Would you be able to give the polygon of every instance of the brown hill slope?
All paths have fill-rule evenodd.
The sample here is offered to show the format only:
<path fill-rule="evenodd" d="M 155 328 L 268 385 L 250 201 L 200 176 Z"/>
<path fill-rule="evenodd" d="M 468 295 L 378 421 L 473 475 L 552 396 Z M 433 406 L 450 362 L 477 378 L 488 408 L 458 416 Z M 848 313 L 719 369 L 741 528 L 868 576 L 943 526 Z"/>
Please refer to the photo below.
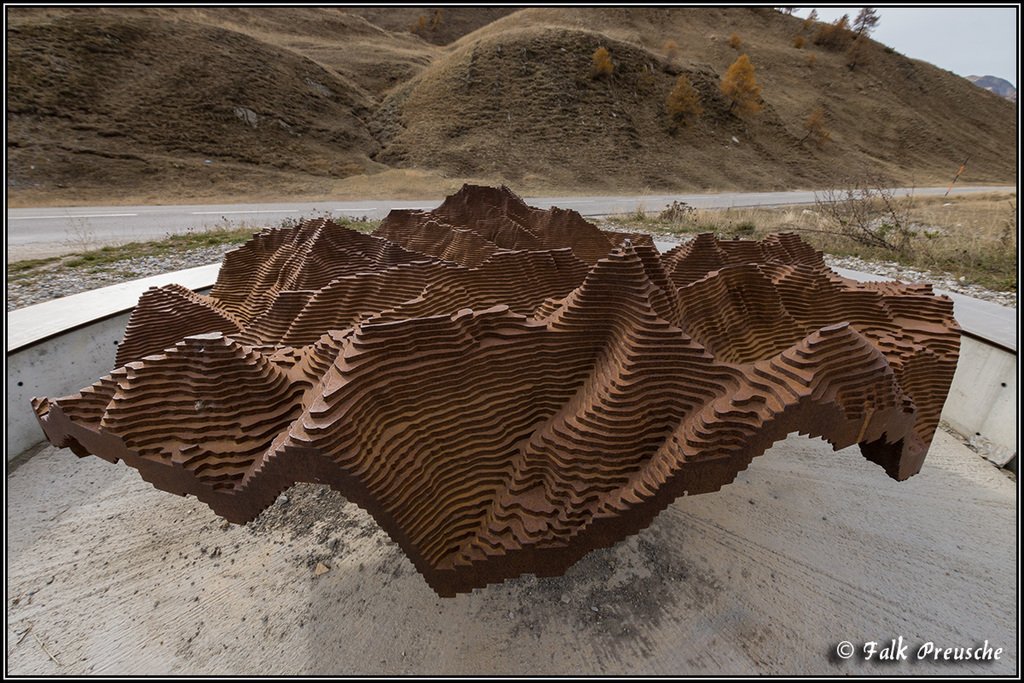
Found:
<path fill-rule="evenodd" d="M 185 11 L 140 12 L 51 10 L 32 14 L 8 24 L 8 189 L 36 186 L 90 186 L 116 194 L 146 189 L 182 187 L 187 195 L 214 196 L 227 188 L 291 185 L 297 177 L 342 177 L 378 168 L 368 157 L 379 148 L 362 123 L 375 102 L 352 79 L 296 53 L 238 31 L 214 26 Z"/>
<path fill-rule="evenodd" d="M 870 43 L 868 63 L 848 69 L 845 49 L 834 52 L 813 45 L 813 31 L 801 29 L 801 20 L 767 9 L 546 9 L 525 9 L 458 40 L 450 52 L 386 101 L 375 117 L 384 149 L 376 158 L 385 164 L 443 168 L 454 174 L 499 174 L 517 184 L 533 175 L 559 184 L 609 189 L 735 188 L 768 189 L 820 185 L 836 169 L 870 168 L 909 183 L 943 182 L 971 154 L 974 182 L 1012 182 L 1016 168 L 1014 108 L 994 97 L 987 97 L 962 78 Z M 716 86 L 739 54 L 747 54 L 754 65 L 766 109 L 746 119 L 734 115 Z M 673 131 L 663 104 L 679 73 L 686 73 L 702 97 L 705 113 L 699 123 Z M 823 107 L 832 141 L 822 150 L 800 140 L 807 135 L 802 124 L 817 105 Z M 597 81 L 588 76 L 593 53 L 600 45 L 608 49 L 616 65 L 612 76 Z M 669 39 L 679 44 L 679 57 L 668 64 L 662 49 Z M 742 37 L 739 51 L 728 45 L 732 32 Z M 806 37 L 804 50 L 792 46 L 801 30 Z"/>
<path fill-rule="evenodd" d="M 148 201 L 336 196 L 373 191 L 391 177 L 427 179 L 438 195 L 465 179 L 509 184 L 520 193 L 719 189 L 775 189 L 825 186 L 835 171 L 869 168 L 905 183 L 943 183 L 969 154 L 972 168 L 961 182 L 1015 183 L 1016 110 L 1012 104 L 947 72 L 870 44 L 870 63 L 847 69 L 844 51 L 831 52 L 814 45 L 806 28 L 804 49 L 792 46 L 802 21 L 767 9 L 591 9 L 445 8 L 435 31 L 409 33 L 410 14 L 423 8 L 7 8 L 7 178 L 10 204 Z M 739 54 L 750 55 L 766 107 L 746 120 L 731 113 L 717 83 Z M 670 88 L 685 72 L 703 97 L 704 114 L 698 122 L 674 127 L 663 105 Z M 803 123 L 815 106 L 822 106 L 832 139 L 823 150 L 805 141 Z M 617 67 L 608 78 L 589 78 L 590 59 L 599 45 L 608 48 Z M 670 62 L 662 52 L 667 40 L 677 41 L 680 55 Z M 729 47 L 727 37 L 735 31 L 743 39 L 739 51 Z"/>
<path fill-rule="evenodd" d="M 416 25 L 415 36 L 434 45 L 445 45 L 502 17 L 516 12 L 519 8 L 509 7 L 448 7 L 444 8 L 402 7 L 389 6 L 376 8 L 368 7 L 352 7 L 345 10 L 350 13 L 364 18 L 369 22 L 386 30 L 401 34 L 411 30 Z M 419 19 L 422 15 L 426 28 L 419 27 Z"/>

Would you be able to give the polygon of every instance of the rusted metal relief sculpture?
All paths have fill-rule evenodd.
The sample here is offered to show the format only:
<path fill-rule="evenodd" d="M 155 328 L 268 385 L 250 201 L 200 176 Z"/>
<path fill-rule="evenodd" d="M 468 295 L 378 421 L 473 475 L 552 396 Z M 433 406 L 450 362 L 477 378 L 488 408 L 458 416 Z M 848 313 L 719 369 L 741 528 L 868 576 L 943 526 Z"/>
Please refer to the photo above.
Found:
<path fill-rule="evenodd" d="M 41 424 L 52 444 L 131 466 L 162 491 L 194 495 L 232 523 L 249 522 L 295 482 L 326 483 L 368 511 L 405 552 L 433 589 L 445 597 L 526 573 L 557 576 L 585 554 L 638 532 L 678 496 L 716 491 L 776 441 L 795 431 L 827 439 L 836 449 L 858 444 L 863 455 L 900 481 L 920 471 L 957 364 L 959 333 L 949 298 L 933 295 L 929 285 L 853 282 L 830 272 L 817 252 L 792 234 L 776 234 L 759 241 L 718 240 L 707 234 L 660 255 L 648 236 L 602 232 L 573 211 L 532 209 L 508 190 L 468 186 L 432 211 L 393 211 L 371 237 L 318 218 L 290 229 L 267 230 L 227 256 L 209 297 L 175 285 L 146 291 L 131 318 L 112 373 L 72 397 L 33 400 Z"/>

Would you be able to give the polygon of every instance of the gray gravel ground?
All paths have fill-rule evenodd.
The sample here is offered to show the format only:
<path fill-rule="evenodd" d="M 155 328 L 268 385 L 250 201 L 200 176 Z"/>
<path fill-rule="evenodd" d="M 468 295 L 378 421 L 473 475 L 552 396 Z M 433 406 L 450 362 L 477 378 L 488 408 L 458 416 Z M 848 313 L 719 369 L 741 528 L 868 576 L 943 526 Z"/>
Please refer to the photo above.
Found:
<path fill-rule="evenodd" d="M 235 243 L 209 247 L 169 255 L 139 257 L 118 262 L 102 272 L 89 272 L 85 267 L 71 271 L 64 269 L 52 271 L 47 277 L 33 277 L 22 280 L 7 281 L 7 311 L 8 311 L 66 296 L 128 281 L 221 262 L 225 253 L 238 247 Z"/>
<path fill-rule="evenodd" d="M 914 269 L 890 262 L 882 262 L 870 263 L 855 257 L 837 257 L 826 255 L 825 260 L 830 267 L 836 267 L 874 274 L 911 283 L 932 283 L 935 288 L 953 292 L 974 298 L 1013 308 L 1017 308 L 1017 294 L 1014 290 L 1005 292 L 990 290 L 975 284 L 970 284 L 946 274 Z"/>
<path fill-rule="evenodd" d="M 36 277 L 7 282 L 7 311 L 13 310 L 57 298 L 122 282 L 220 262 L 225 252 L 235 249 L 238 245 L 221 245 L 170 255 L 140 257 L 119 262 L 103 272 L 88 272 L 83 267 L 72 273 L 66 270 L 56 271 L 46 278 Z M 843 258 L 826 256 L 826 263 L 831 266 L 875 274 L 908 282 L 931 282 L 935 287 L 1013 308 L 1017 306 L 1017 292 L 998 292 L 962 282 L 948 275 L 906 268 L 894 263 L 869 263 L 856 258 Z"/>

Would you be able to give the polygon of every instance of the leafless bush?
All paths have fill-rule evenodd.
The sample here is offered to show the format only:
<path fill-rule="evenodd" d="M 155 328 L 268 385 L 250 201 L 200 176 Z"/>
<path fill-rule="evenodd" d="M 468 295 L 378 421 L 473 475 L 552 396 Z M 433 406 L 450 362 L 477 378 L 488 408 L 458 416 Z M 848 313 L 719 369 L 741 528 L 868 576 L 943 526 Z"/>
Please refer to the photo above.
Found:
<path fill-rule="evenodd" d="M 78 252 L 86 252 L 92 249 L 96 248 L 97 241 L 96 236 L 91 224 L 87 218 L 70 216 L 66 219 L 64 231 L 65 235 L 64 244 Z"/>
<path fill-rule="evenodd" d="M 685 220 L 692 218 L 695 213 L 695 208 L 683 202 L 677 201 L 673 201 L 668 207 L 659 214 L 659 219 L 679 223 Z"/>
<path fill-rule="evenodd" d="M 889 183 L 881 179 L 869 176 L 864 176 L 845 183 L 842 189 L 829 189 L 815 195 L 817 213 L 823 219 L 819 232 L 843 236 L 863 245 L 888 250 L 903 256 L 909 255 L 913 239 L 918 235 L 909 216 L 913 208 L 913 194 L 903 195 Z"/>

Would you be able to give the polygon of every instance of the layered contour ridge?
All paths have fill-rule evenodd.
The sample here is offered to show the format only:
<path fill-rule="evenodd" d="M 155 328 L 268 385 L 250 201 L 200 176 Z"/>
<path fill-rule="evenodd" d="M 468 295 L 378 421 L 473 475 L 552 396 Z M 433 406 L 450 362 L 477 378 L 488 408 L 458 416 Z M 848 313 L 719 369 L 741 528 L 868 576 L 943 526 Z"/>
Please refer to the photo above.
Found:
<path fill-rule="evenodd" d="M 920 471 L 958 362 L 959 335 L 950 300 L 921 285 L 853 282 L 828 270 L 819 253 L 791 234 L 772 235 L 759 242 L 715 239 L 710 233 L 661 255 L 647 236 L 602 232 L 573 211 L 532 209 L 506 188 L 465 187 L 433 211 L 395 211 L 369 236 L 321 219 L 265 232 L 227 256 L 211 295 L 203 297 L 175 284 L 145 292 L 131 318 L 112 373 L 71 397 L 33 399 L 38 419 L 52 444 L 130 465 L 162 491 L 194 495 L 233 523 L 249 522 L 296 481 L 328 484 L 367 510 L 401 547 L 437 594 L 450 596 L 525 573 L 557 576 L 584 555 L 643 529 L 678 496 L 716 491 L 779 439 L 794 431 L 826 439 L 837 449 L 858 444 L 864 456 L 900 481 Z"/>

